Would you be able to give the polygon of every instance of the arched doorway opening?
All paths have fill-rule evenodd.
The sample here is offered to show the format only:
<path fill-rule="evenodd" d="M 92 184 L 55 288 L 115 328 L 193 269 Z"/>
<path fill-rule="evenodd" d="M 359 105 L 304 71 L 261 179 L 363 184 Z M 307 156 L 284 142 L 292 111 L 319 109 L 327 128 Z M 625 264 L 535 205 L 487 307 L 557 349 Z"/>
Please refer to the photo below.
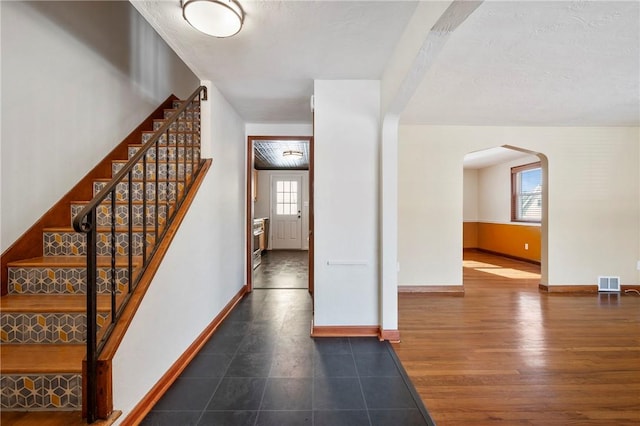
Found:
<path fill-rule="evenodd" d="M 463 164 L 463 277 L 476 280 L 484 274 L 488 277 L 498 277 L 503 280 L 518 279 L 541 286 L 547 286 L 547 255 L 548 235 L 547 231 L 548 205 L 548 160 L 544 154 L 509 145 L 504 145 L 465 154 Z M 539 266 L 538 269 L 524 266 L 518 271 L 488 262 L 482 262 L 472 253 L 480 253 L 498 256 Z"/>

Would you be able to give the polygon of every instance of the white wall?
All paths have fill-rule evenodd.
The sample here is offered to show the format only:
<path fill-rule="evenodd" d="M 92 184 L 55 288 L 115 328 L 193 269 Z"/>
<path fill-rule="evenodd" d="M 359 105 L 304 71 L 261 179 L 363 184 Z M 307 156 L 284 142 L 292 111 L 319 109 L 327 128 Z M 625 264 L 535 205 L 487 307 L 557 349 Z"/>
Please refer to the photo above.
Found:
<path fill-rule="evenodd" d="M 263 217 L 271 218 L 271 200 L 272 176 L 283 176 L 298 175 L 302 177 L 302 187 L 301 191 L 302 213 L 301 224 L 302 250 L 309 250 L 309 244 L 308 235 L 309 225 L 309 171 L 297 170 L 284 171 L 270 170 L 260 170 L 258 173 L 258 178 L 257 199 L 254 205 L 254 217 L 258 218 Z M 270 250 L 272 246 L 272 236 L 273 226 L 269 226 L 268 247 Z"/>
<path fill-rule="evenodd" d="M 247 137 L 248 136 L 313 136 L 313 124 L 297 123 L 247 123 L 245 127 Z"/>
<path fill-rule="evenodd" d="M 531 155 L 519 159 L 483 168 L 478 170 L 478 220 L 482 222 L 497 223 L 511 223 L 511 168 L 540 161 L 537 156 Z"/>
<path fill-rule="evenodd" d="M 474 222 L 478 221 L 478 169 L 464 169 L 463 178 L 463 220 L 466 222 Z"/>
<path fill-rule="evenodd" d="M 198 85 L 198 80 L 129 3 L 130 2 L 1 2 L 2 77 L 2 160 L 1 195 L 2 199 L 1 250 L 5 250 L 169 95 L 188 96 Z"/>
<path fill-rule="evenodd" d="M 598 275 L 620 275 L 623 284 L 638 284 L 638 274 L 635 268 L 638 255 L 640 228 L 639 132 L 639 128 L 533 128 L 440 126 L 400 126 L 399 255 L 402 267 L 399 278 L 400 284 L 434 285 L 461 284 L 461 233 L 463 186 L 462 160 L 466 153 L 497 146 L 512 145 L 547 155 L 548 160 L 548 284 L 553 285 L 594 285 Z"/>
<path fill-rule="evenodd" d="M 378 246 L 378 207 L 379 109 L 380 89 L 378 81 L 338 81 L 316 80 L 314 85 L 315 107 L 315 172 L 314 178 L 315 250 L 315 286 L 314 301 L 315 307 L 314 322 L 315 326 L 342 325 L 379 325 Z"/>
<path fill-rule="evenodd" d="M 245 218 L 244 123 L 213 85 L 209 91 L 211 118 L 213 164 L 194 201 L 175 237 L 113 361 L 114 408 L 124 412 L 120 419 L 125 419 L 128 414 L 231 299 L 245 284 L 244 250 Z"/>

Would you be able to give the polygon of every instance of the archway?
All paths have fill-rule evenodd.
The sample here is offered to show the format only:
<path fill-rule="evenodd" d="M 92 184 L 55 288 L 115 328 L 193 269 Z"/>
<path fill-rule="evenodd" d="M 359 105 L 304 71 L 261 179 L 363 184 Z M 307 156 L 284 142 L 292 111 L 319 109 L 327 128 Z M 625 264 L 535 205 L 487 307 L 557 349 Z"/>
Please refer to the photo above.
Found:
<path fill-rule="evenodd" d="M 548 159 L 544 154 L 515 146 L 504 145 L 465 154 L 463 164 L 463 249 L 474 249 L 502 256 L 539 264 L 540 268 L 539 286 L 544 286 L 548 284 L 548 173 Z M 518 180 L 524 176 L 524 191 L 515 190 Z"/>

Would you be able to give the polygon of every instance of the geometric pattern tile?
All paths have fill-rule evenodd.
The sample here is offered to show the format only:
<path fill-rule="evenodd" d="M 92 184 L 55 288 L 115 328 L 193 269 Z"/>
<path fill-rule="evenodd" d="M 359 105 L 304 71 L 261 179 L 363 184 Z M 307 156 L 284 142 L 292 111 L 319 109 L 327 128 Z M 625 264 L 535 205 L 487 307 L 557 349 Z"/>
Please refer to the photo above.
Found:
<path fill-rule="evenodd" d="M 82 267 L 8 267 L 8 294 L 86 294 L 86 268 Z M 102 293 L 109 293 L 111 286 L 111 267 L 99 267 L 97 274 L 97 292 Z M 118 293 L 126 292 L 128 284 L 128 267 L 116 267 L 116 285 Z"/>
<path fill-rule="evenodd" d="M 170 161 L 175 162 L 176 158 L 176 146 L 165 147 L 159 147 L 160 161 Z M 187 147 L 187 161 L 191 161 L 194 156 L 195 156 L 197 162 L 199 159 L 199 147 Z M 130 159 L 140 150 L 140 146 L 130 146 L 128 149 L 128 155 Z M 154 148 L 150 148 L 147 153 L 147 159 L 150 160 L 155 161 L 156 157 L 155 153 L 156 149 Z M 180 146 L 178 149 L 178 161 L 184 161 L 184 147 Z"/>
<path fill-rule="evenodd" d="M 158 179 L 165 180 L 167 179 L 172 180 L 176 180 L 175 171 L 176 162 L 164 163 L 157 163 L 158 171 Z M 131 173 L 134 180 L 143 180 L 143 167 L 142 160 L 133 166 Z M 147 179 L 151 180 L 155 180 L 156 168 L 156 162 L 147 162 Z M 127 164 L 123 162 L 112 162 L 112 172 L 114 176 Z M 178 163 L 178 180 L 184 180 L 184 163 Z M 191 175 L 193 167 L 192 163 L 188 162 L 186 165 L 188 174 Z M 167 169 L 168 171 L 168 177 L 167 174 Z"/>
<path fill-rule="evenodd" d="M 132 170 L 132 182 L 125 181 L 116 185 L 113 195 L 118 203 L 112 213 L 111 193 L 97 209 L 97 226 L 110 229 L 113 216 L 118 229 L 113 240 L 110 232 L 97 232 L 97 256 L 110 256 L 113 243 L 118 256 L 127 256 L 130 246 L 133 255 L 140 256 L 145 245 L 149 251 L 155 243 L 155 221 L 162 227 L 175 209 L 174 202 L 179 194 L 183 194 L 187 179 L 200 164 L 200 102 L 191 102 L 187 108 L 158 140 L 158 144 L 146 154 L 147 166 L 145 171 L 142 160 Z M 0 410 L 77 409 L 82 408 L 82 376 L 75 373 L 39 374 L 20 373 L 0 376 Z M 40 344 L 44 343 L 69 344 L 85 343 L 87 314 L 80 312 L 2 312 L 0 314 L 0 343 L 5 344 Z M 8 291 L 12 294 L 51 294 L 58 295 L 83 294 L 87 292 L 86 267 L 42 266 L 18 266 L 8 268 Z M 86 237 L 85 233 L 45 231 L 43 235 L 43 256 L 80 256 L 86 254 Z M 105 294 L 110 292 L 112 276 L 118 293 L 127 292 L 130 279 L 127 267 L 118 266 L 113 272 L 110 266 L 98 266 L 97 271 L 97 292 Z M 111 314 L 103 311 L 97 314 L 96 322 L 99 330 L 110 322 Z M 147 225 L 146 237 L 140 232 L 133 232 L 130 242 L 126 229 L 130 221 L 137 228 Z M 165 119 L 173 116 L 182 103 L 174 100 L 172 110 L 164 110 Z M 85 204 L 72 204 L 71 209 L 71 221 L 84 208 Z M 108 183 L 103 181 L 93 182 L 93 195 L 98 194 Z M 155 132 L 142 132 L 142 145 L 150 140 Z M 113 163 L 112 170 L 114 175 L 124 167 L 124 162 Z M 128 151 L 129 159 L 139 150 L 138 146 L 129 146 Z M 165 120 L 154 120 L 153 129 L 157 130 L 164 124 Z M 131 219 L 127 202 L 134 201 Z M 146 185 L 141 181 L 146 174 Z M 144 198 L 147 202 L 146 207 L 142 203 Z"/>
<path fill-rule="evenodd" d="M 111 207 L 110 202 L 99 205 L 96 211 L 97 215 L 96 218 L 98 226 L 103 227 L 109 227 L 112 225 L 111 220 Z M 128 222 L 129 213 L 127 204 L 116 204 L 116 227 L 128 226 Z M 133 221 L 132 223 L 134 227 L 141 227 L 143 224 L 143 204 L 132 204 L 132 213 Z M 147 205 L 146 221 L 147 225 L 155 225 L 155 202 L 151 202 Z M 159 224 L 164 224 L 166 220 L 167 205 L 163 204 L 158 204 L 159 220 Z M 71 209 L 71 220 L 80 213 L 84 205 L 72 204 Z"/>
<path fill-rule="evenodd" d="M 1 379 L 1 387 L 0 408 L 4 410 L 11 409 L 78 409 L 82 407 L 81 389 L 82 379 L 80 374 L 71 373 L 69 374 L 55 374 L 31 375 L 19 374 L 3 375 Z"/>
<path fill-rule="evenodd" d="M 193 110 L 188 110 L 182 112 L 179 117 L 179 120 L 189 120 L 198 119 L 200 118 L 199 113 L 199 111 Z M 175 109 L 165 109 L 164 112 L 164 119 L 167 119 L 173 117 L 175 113 Z"/>
<path fill-rule="evenodd" d="M 159 201 L 175 200 L 175 182 L 160 181 L 158 186 L 160 190 Z M 128 182 L 121 182 L 116 187 L 116 201 L 128 202 Z M 137 202 L 143 201 L 142 189 L 143 187 L 143 183 L 139 181 L 132 181 L 132 201 Z M 151 201 L 155 200 L 155 182 L 147 182 L 147 201 Z M 107 185 L 107 183 L 100 181 L 93 184 L 94 189 L 93 196 L 97 195 L 99 191 Z M 179 187 L 182 192 L 183 184 L 179 181 Z M 106 200 L 110 200 L 110 196 L 108 196 Z"/>
<path fill-rule="evenodd" d="M 199 131 L 199 122 L 195 122 L 190 120 L 178 120 L 171 123 L 169 127 L 169 131 L 180 132 L 188 132 Z M 153 123 L 153 130 L 156 131 L 160 129 L 165 123 L 165 120 L 160 120 L 156 119 Z"/>
<path fill-rule="evenodd" d="M 199 101 L 193 101 L 187 108 L 187 110 L 195 110 L 199 111 L 200 105 Z M 172 106 L 173 109 L 177 109 L 181 106 L 183 102 L 180 100 L 174 100 Z"/>
<path fill-rule="evenodd" d="M 85 343 L 86 327 L 86 313 L 35 313 L 13 312 L 3 312 L 0 316 L 1 331 L 0 340 L 3 344 L 74 344 Z M 100 325 L 105 323 L 108 317 L 107 313 L 100 313 L 96 323 Z"/>
<path fill-rule="evenodd" d="M 200 138 L 198 133 L 190 132 L 169 132 L 169 146 L 181 145 L 194 146 L 199 146 Z M 156 132 L 151 131 L 149 132 L 143 132 L 141 140 L 142 145 L 146 144 L 152 137 Z M 167 144 L 165 134 L 163 134 L 158 141 L 160 146 L 166 146 Z"/>
<path fill-rule="evenodd" d="M 80 256 L 86 254 L 86 241 L 85 234 L 73 232 L 43 232 L 44 248 L 44 256 Z M 111 256 L 111 232 L 97 232 L 97 256 Z M 116 255 L 123 256 L 127 255 L 129 245 L 127 232 L 116 232 Z M 143 243 L 142 232 L 133 232 L 133 255 L 136 256 L 142 255 L 143 247 Z M 155 241 L 154 232 L 147 230 L 147 239 L 146 237 L 147 248 L 152 247 Z"/>

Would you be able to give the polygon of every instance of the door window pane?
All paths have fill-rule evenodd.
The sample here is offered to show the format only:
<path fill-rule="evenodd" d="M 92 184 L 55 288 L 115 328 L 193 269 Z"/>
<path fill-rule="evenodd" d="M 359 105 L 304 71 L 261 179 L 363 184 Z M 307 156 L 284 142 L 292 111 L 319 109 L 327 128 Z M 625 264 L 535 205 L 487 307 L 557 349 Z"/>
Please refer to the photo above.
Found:
<path fill-rule="evenodd" d="M 298 211 L 298 181 L 276 181 L 276 215 L 295 215 Z"/>

